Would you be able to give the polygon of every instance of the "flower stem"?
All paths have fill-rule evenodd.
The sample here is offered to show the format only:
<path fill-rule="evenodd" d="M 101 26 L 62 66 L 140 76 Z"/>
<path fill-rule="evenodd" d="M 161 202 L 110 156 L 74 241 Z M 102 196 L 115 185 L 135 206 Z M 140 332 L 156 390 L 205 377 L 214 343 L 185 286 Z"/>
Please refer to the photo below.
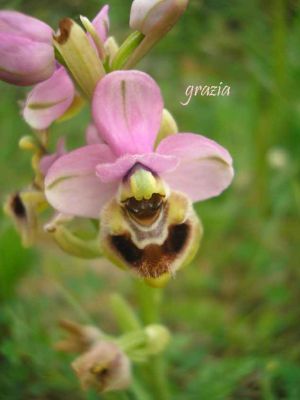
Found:
<path fill-rule="evenodd" d="M 145 325 L 152 324 L 160 322 L 160 306 L 162 302 L 162 290 L 150 287 L 143 282 L 138 281 L 136 285 L 136 290 L 139 303 L 141 307 L 141 316 Z M 155 399 L 165 400 L 169 400 L 171 399 L 168 382 L 166 374 L 166 361 L 163 355 L 153 356 L 146 368 L 151 380 L 151 384 Z"/>
<path fill-rule="evenodd" d="M 139 45 L 144 38 L 144 35 L 139 32 L 135 31 L 126 39 L 119 49 L 113 60 L 111 68 L 112 71 L 122 69 L 125 64 L 130 56 L 135 50 Z"/>

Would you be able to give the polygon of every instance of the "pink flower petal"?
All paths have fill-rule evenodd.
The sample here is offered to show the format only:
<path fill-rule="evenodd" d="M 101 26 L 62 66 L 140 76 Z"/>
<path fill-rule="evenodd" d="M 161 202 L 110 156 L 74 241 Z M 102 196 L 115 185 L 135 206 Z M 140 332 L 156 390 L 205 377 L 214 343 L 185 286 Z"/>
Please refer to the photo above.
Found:
<path fill-rule="evenodd" d="M 118 183 L 102 183 L 96 176 L 95 169 L 99 162 L 113 162 L 115 158 L 107 145 L 103 144 L 82 147 L 63 156 L 56 161 L 50 169 L 45 180 L 45 192 L 47 199 L 52 206 L 60 212 L 90 218 L 98 218 L 101 210 L 105 203 L 113 197 L 117 190 Z"/>
<path fill-rule="evenodd" d="M 72 81 L 63 67 L 59 67 L 49 79 L 35 86 L 28 96 L 23 111 L 23 116 L 26 122 L 33 128 L 39 130 L 47 129 L 55 120 L 62 116 L 72 103 L 75 93 L 75 89 Z"/>
<path fill-rule="evenodd" d="M 179 133 L 168 137 L 162 140 L 157 149 L 158 154 L 174 155 L 181 160 L 176 170 L 162 174 L 162 176 L 171 187 L 188 195 L 194 202 L 217 196 L 229 186 L 233 178 L 234 174 L 232 164 L 232 159 L 227 150 L 213 141 L 202 136 L 190 133 Z"/>
<path fill-rule="evenodd" d="M 119 158 L 113 163 L 102 163 L 96 166 L 97 175 L 101 180 L 103 182 L 110 182 L 117 181 L 123 179 L 130 170 L 135 164 L 140 164 L 155 173 L 160 174 L 165 173 L 168 171 L 174 170 L 178 164 L 178 160 L 177 157 L 170 155 L 164 155 L 153 153 L 141 155 L 126 155 Z"/>
<path fill-rule="evenodd" d="M 51 45 L 52 41 L 52 35 L 53 31 L 48 25 L 41 21 L 37 19 L 22 13 L 14 11 L 6 10 L 8 11 L 2 10 L 4 11 L 0 11 L 0 32 L 7 33 L 18 34 L 26 38 Z"/>
<path fill-rule="evenodd" d="M 163 102 L 159 88 L 153 79 L 148 75 L 142 72 L 136 71 L 115 71 L 105 76 L 99 83 L 96 88 L 93 100 L 93 118 L 98 129 L 115 154 L 119 156 L 126 154 L 139 154 L 152 152 L 155 140 L 160 127 L 163 107 Z"/>
<path fill-rule="evenodd" d="M 110 6 L 106 5 L 102 7 L 100 11 L 97 15 L 93 20 L 92 23 L 103 43 L 107 40 L 109 29 L 109 24 L 110 26 L 109 19 L 109 7 Z"/>
<path fill-rule="evenodd" d="M 94 123 L 91 122 L 88 126 L 86 130 L 86 142 L 88 145 L 105 143 L 104 140 L 99 132 L 96 127 Z"/>
<path fill-rule="evenodd" d="M 55 63 L 53 46 L 43 42 L 33 41 L 33 40 L 14 33 L 4 33 L 0 31 L 0 79 L 10 83 L 22 86 L 32 85 L 48 79 L 53 73 L 55 69 Z"/>

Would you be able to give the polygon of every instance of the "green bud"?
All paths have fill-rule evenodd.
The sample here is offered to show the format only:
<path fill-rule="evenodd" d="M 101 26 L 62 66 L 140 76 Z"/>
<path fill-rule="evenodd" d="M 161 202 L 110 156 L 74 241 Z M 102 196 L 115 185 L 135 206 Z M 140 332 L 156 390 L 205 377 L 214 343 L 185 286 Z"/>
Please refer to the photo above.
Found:
<path fill-rule="evenodd" d="M 149 354 L 154 355 L 158 354 L 164 351 L 170 341 L 170 334 L 169 330 L 165 327 L 161 325 L 155 324 L 151 325 L 148 325 L 145 329 L 146 334 L 148 339 L 148 348 Z"/>

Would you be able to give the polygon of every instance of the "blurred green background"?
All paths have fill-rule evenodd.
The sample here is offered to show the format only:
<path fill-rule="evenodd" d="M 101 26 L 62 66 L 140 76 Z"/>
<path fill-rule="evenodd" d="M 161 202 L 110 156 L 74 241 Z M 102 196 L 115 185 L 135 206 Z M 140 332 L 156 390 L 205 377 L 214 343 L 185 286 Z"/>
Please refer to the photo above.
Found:
<path fill-rule="evenodd" d="M 221 197 L 195 205 L 206 229 L 201 250 L 192 265 L 178 274 L 165 290 L 162 314 L 163 320 L 175 335 L 167 352 L 169 381 L 173 400 L 250 400 L 300 399 L 300 185 L 299 181 L 300 127 L 300 6 L 297 0 L 244 1 L 240 0 L 191 0 L 189 8 L 178 24 L 138 67 L 154 76 L 161 86 L 166 106 L 176 117 L 181 131 L 198 132 L 216 140 L 229 149 L 234 159 L 236 175 L 233 185 Z M 110 292 L 123 292 L 137 310 L 139 305 L 132 289 L 132 278 L 105 262 L 81 262 L 47 246 L 27 250 L 23 249 L 10 221 L 1 214 L 0 250 L 0 400 L 33 400 L 92 399 L 91 395 L 82 393 L 68 364 L 71 358 L 53 351 L 53 344 L 62 335 L 57 326 L 58 318 L 70 318 L 82 322 L 93 321 L 110 333 L 118 333 L 117 322 L 112 318 L 108 305 Z M 0 125 L 1 137 L 0 156 L 1 202 L 11 192 L 27 186 L 31 179 L 30 156 L 18 149 L 18 140 L 30 130 L 20 117 L 18 101 L 24 98 L 26 90 L 2 83 L 0 87 Z M 82 14 L 92 18 L 104 3 L 100 1 L 64 0 L 57 2 L 26 0 L 1 1 L 1 7 L 19 10 L 44 20 L 56 28 L 60 18 L 67 16 L 75 18 Z M 70 148 L 83 143 L 83 134 L 89 118 L 88 110 L 84 110 L 74 120 L 54 126 L 52 141 L 62 134 Z M 111 0 L 111 31 L 120 43 L 128 33 L 130 0 Z M 230 97 L 194 97 L 186 108 L 181 105 L 188 85 L 217 85 L 221 82 L 231 86 Z"/>

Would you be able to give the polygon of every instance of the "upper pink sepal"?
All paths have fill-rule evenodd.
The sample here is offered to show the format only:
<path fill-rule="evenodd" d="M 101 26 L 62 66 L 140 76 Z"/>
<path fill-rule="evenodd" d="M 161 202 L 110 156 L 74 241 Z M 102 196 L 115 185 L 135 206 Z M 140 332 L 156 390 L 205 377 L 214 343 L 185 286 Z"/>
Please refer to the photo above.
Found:
<path fill-rule="evenodd" d="M 126 154 L 139 154 L 152 152 L 155 140 L 160 127 L 163 107 L 163 102 L 159 87 L 151 77 L 143 72 L 135 71 L 115 71 L 105 76 L 99 83 L 96 88 L 92 104 L 93 118 L 98 129 L 115 154 L 119 156 Z"/>
<path fill-rule="evenodd" d="M 174 170 L 177 166 L 179 161 L 177 157 L 170 155 L 164 155 L 153 153 L 138 155 L 126 155 L 121 157 L 117 159 L 112 163 L 102 163 L 97 165 L 96 170 L 97 175 L 102 182 L 109 182 L 118 181 L 122 180 L 135 165 L 139 164 L 145 167 L 155 173 L 160 174 L 168 172 Z"/>
<path fill-rule="evenodd" d="M 231 157 L 227 150 L 215 142 L 200 135 L 189 133 L 179 133 L 168 137 L 162 140 L 157 149 L 158 154 L 171 155 L 176 156 L 180 161 L 176 169 L 162 174 L 163 177 L 172 189 L 180 191 L 186 194 L 195 202 L 217 196 L 229 186 L 233 178 L 234 174 Z"/>
<path fill-rule="evenodd" d="M 53 164 L 48 173 L 45 180 L 45 192 L 47 199 L 52 206 L 60 212 L 90 218 L 98 218 L 101 210 L 105 203 L 115 195 L 118 186 L 118 182 L 108 183 L 102 183 L 95 173 L 96 167 L 100 162 L 113 162 L 115 158 L 107 145 L 103 144 L 84 146 L 61 157 Z"/>
<path fill-rule="evenodd" d="M 110 22 L 109 19 L 109 7 L 110 6 L 106 5 L 101 8 L 101 9 L 94 19 L 93 19 L 92 23 L 103 43 L 107 40 L 108 36 Z"/>
<path fill-rule="evenodd" d="M 72 103 L 75 95 L 75 90 L 74 85 L 64 67 L 60 67 L 49 79 L 35 86 L 27 97 L 23 111 L 23 116 L 26 122 L 33 128 L 39 130 L 47 129 L 54 121 L 63 115 Z"/>
<path fill-rule="evenodd" d="M 52 44 L 52 31 L 50 27 L 42 22 L 36 19 L 20 13 L 12 11 L 0 11 L 0 79 L 13 84 L 23 86 L 32 85 L 48 79 L 53 73 L 55 69 L 55 63 L 54 52 Z"/>

